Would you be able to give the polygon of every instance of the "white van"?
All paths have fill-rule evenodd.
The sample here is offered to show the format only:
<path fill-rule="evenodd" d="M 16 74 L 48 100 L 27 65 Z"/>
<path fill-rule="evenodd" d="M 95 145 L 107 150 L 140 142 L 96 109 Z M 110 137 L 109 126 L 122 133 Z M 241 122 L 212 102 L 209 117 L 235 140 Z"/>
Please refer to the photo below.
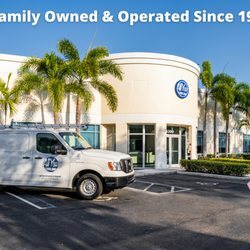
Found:
<path fill-rule="evenodd" d="M 21 129 L 10 128 L 10 129 L 0 129 L 0 185 L 47 187 L 76 189 L 82 198 L 89 199 L 93 199 L 104 193 L 115 189 L 124 187 L 134 181 L 134 172 L 131 157 L 126 154 L 109 151 L 92 149 L 85 139 L 80 136 L 75 132 L 68 130 L 40 129 Z"/>

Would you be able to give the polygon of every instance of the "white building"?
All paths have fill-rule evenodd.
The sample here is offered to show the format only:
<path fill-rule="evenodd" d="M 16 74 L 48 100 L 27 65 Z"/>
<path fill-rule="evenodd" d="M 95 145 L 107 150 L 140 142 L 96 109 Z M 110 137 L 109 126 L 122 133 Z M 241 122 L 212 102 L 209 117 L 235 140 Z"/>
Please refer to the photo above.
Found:
<path fill-rule="evenodd" d="M 119 105 L 117 111 L 113 113 L 108 109 L 105 99 L 94 90 L 95 100 L 89 111 L 82 115 L 82 123 L 88 124 L 88 129 L 81 134 L 91 143 L 93 147 L 114 150 L 131 154 L 135 167 L 154 167 L 160 169 L 178 165 L 181 158 L 197 158 L 197 151 L 202 152 L 202 123 L 203 111 L 202 107 L 203 101 L 202 95 L 198 94 L 198 81 L 200 70 L 199 66 L 193 62 L 184 58 L 170 55 L 150 53 L 121 53 L 111 55 L 110 58 L 120 65 L 124 74 L 122 83 L 109 75 L 105 76 L 105 80 L 112 84 L 118 94 Z M 250 137 L 245 130 L 239 131 L 236 125 L 240 114 L 234 113 L 231 118 L 230 135 L 230 153 L 241 153 L 250 151 Z M 26 58 L 18 56 L 0 54 L 0 76 L 3 80 L 7 80 L 8 74 L 12 72 L 12 84 L 17 76 L 17 70 Z M 22 102 L 18 107 L 18 111 L 12 118 L 19 122 L 30 121 L 41 122 L 41 112 L 31 107 L 32 99 L 27 102 Z M 73 96 L 67 96 L 61 116 L 62 123 L 75 123 L 75 105 Z M 213 130 L 212 101 L 210 101 L 207 130 L 207 153 L 213 153 Z M 218 152 L 223 153 L 225 141 L 225 123 L 218 112 L 217 144 Z M 53 119 L 49 99 L 45 108 L 45 117 L 46 123 L 53 123 Z"/>

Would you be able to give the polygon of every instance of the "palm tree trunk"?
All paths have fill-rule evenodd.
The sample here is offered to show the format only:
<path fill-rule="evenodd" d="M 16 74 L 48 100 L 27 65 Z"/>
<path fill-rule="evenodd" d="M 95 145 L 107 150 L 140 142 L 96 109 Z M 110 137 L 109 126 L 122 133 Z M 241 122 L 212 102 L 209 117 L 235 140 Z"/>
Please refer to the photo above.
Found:
<path fill-rule="evenodd" d="M 44 110 L 44 106 L 42 94 L 40 92 L 40 97 L 39 95 L 40 101 L 41 115 L 42 120 L 42 124 L 45 124 L 45 119 Z"/>
<path fill-rule="evenodd" d="M 70 104 L 71 96 L 69 92 L 67 95 L 67 102 L 66 113 L 66 117 L 65 121 L 66 119 L 66 124 L 69 125 L 70 123 L 70 107 L 71 109 Z"/>
<path fill-rule="evenodd" d="M 203 129 L 203 156 L 206 156 L 207 154 L 207 131 L 206 129 L 207 125 L 206 127 L 207 123 L 207 108 L 208 102 L 207 104 L 208 100 L 208 94 L 207 89 L 205 93 L 205 98 L 204 113 Z"/>
<path fill-rule="evenodd" d="M 42 124 L 45 124 L 45 120 L 44 109 L 43 103 L 41 103 L 41 114 L 42 120 Z"/>
<path fill-rule="evenodd" d="M 59 124 L 59 112 L 54 111 L 54 124 Z"/>
<path fill-rule="evenodd" d="M 214 106 L 213 119 L 214 117 L 213 126 L 213 134 L 214 150 L 214 157 L 218 156 L 217 155 L 217 123 L 216 125 L 217 121 L 217 101 L 214 101 Z"/>
<path fill-rule="evenodd" d="M 228 157 L 229 147 L 228 149 L 229 144 L 228 141 L 228 137 L 229 123 L 229 115 L 226 121 L 226 157 Z"/>
<path fill-rule="evenodd" d="M 76 125 L 78 126 L 80 125 L 81 113 L 81 100 L 79 96 L 77 94 L 76 107 Z M 78 128 L 76 128 L 76 132 L 79 133 L 80 133 L 80 129 Z"/>
<path fill-rule="evenodd" d="M 7 104 L 5 104 L 4 107 L 5 121 L 5 125 L 7 125 Z"/>

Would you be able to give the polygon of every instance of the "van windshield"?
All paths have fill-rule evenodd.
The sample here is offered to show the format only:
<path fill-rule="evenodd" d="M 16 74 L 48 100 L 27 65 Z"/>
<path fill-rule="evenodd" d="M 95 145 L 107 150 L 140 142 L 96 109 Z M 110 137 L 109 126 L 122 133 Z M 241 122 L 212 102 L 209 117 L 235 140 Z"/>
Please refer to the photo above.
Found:
<path fill-rule="evenodd" d="M 60 132 L 59 134 L 68 145 L 72 148 L 76 150 L 92 149 L 90 148 L 92 148 L 90 144 L 82 137 L 78 134 L 74 132 Z"/>

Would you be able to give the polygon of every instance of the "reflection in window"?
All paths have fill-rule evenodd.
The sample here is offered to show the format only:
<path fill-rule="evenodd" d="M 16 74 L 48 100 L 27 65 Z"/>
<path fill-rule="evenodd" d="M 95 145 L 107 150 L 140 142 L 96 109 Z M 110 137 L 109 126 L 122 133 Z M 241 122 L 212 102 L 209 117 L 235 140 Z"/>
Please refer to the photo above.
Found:
<path fill-rule="evenodd" d="M 203 131 L 197 131 L 197 154 L 203 154 Z"/>
<path fill-rule="evenodd" d="M 37 151 L 42 152 L 40 153 L 51 154 L 52 152 L 52 147 L 56 145 L 59 150 L 66 150 L 66 149 L 62 144 L 53 134 L 45 133 L 40 133 L 38 134 L 37 135 Z"/>
<path fill-rule="evenodd" d="M 87 125 L 87 129 L 80 132 L 81 135 L 93 148 L 98 149 L 100 148 L 100 126 L 98 125 Z"/>
<path fill-rule="evenodd" d="M 250 135 L 248 134 L 244 134 L 243 137 L 243 153 L 250 153 Z"/>
<path fill-rule="evenodd" d="M 225 153 L 226 151 L 226 133 L 222 132 L 220 132 L 219 135 L 219 153 Z M 228 152 L 230 152 L 230 134 L 228 134 Z"/>
<path fill-rule="evenodd" d="M 153 125 L 129 125 L 128 129 L 129 135 L 129 153 L 131 156 L 135 167 L 144 167 L 143 164 L 147 167 L 154 167 L 155 161 L 155 126 Z"/>

